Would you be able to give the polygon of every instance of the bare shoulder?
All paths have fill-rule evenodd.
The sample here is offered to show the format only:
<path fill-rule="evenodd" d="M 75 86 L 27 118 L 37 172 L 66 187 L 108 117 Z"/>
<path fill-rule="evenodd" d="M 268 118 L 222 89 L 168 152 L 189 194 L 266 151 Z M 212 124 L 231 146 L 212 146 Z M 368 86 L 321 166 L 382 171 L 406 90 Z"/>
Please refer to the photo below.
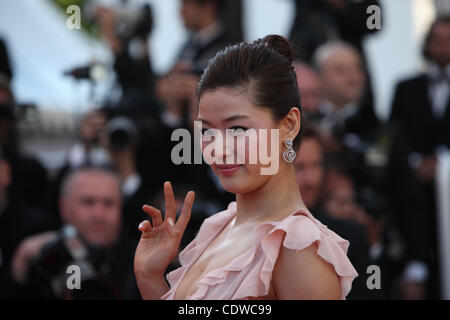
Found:
<path fill-rule="evenodd" d="M 314 243 L 302 250 L 298 251 L 289 249 L 283 246 L 281 246 L 278 258 L 273 271 L 273 282 L 277 295 L 279 299 L 288 299 L 292 300 L 303 299 L 309 300 L 314 299 L 322 300 L 337 299 L 341 299 L 341 294 L 339 278 L 333 266 L 320 257 L 317 253 L 317 243 Z"/>

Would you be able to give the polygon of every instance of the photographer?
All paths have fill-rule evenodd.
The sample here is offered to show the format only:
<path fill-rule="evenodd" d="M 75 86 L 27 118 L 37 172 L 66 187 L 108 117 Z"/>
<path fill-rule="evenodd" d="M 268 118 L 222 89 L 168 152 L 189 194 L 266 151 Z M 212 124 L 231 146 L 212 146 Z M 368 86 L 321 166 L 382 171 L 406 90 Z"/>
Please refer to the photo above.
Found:
<path fill-rule="evenodd" d="M 12 170 L 11 159 L 7 152 L 0 150 L 0 299 L 10 298 L 9 286 L 11 282 L 11 261 L 15 250 L 22 240 L 27 237 L 57 228 L 57 222 L 50 214 L 39 207 L 28 204 L 24 199 L 13 193 L 12 187 L 14 184 L 15 177 Z"/>
<path fill-rule="evenodd" d="M 132 237 L 133 241 L 137 244 L 140 237 L 140 231 L 136 228 L 145 216 L 141 208 L 144 204 L 149 202 L 156 191 L 156 187 L 152 186 L 154 182 L 149 179 L 144 179 L 137 165 L 137 151 L 140 141 L 140 134 L 139 129 L 133 120 L 128 117 L 122 116 L 116 116 L 109 120 L 104 129 L 101 136 L 101 142 L 107 151 L 112 164 L 117 171 L 121 182 L 121 191 L 123 199 L 123 215 L 122 222 L 124 231 Z"/>
<path fill-rule="evenodd" d="M 62 182 L 66 176 L 70 171 L 82 166 L 91 165 L 100 166 L 109 164 L 108 154 L 104 147 L 100 144 L 100 134 L 104 128 L 107 122 L 107 114 L 101 110 L 92 110 L 83 115 L 79 124 L 77 140 L 72 145 L 67 152 L 65 164 L 59 169 L 56 175 L 52 180 L 49 187 L 46 198 L 46 207 L 54 214 L 56 218 L 60 220 L 59 211 L 59 201 Z"/>
<path fill-rule="evenodd" d="M 12 263 L 12 271 L 14 279 L 19 285 L 17 298 L 42 299 L 133 299 L 138 297 L 135 282 L 132 271 L 133 244 L 121 232 L 121 207 L 122 201 L 119 178 L 113 171 L 102 167 L 84 167 L 77 169 L 66 177 L 62 187 L 60 202 L 60 212 L 65 225 L 62 230 L 36 235 L 26 239 L 21 243 L 15 253 Z M 70 290 L 66 283 L 69 276 L 67 267 L 73 265 L 80 267 L 81 289 Z"/>
<path fill-rule="evenodd" d="M 191 121 L 190 115 L 196 114 L 195 92 L 201 74 L 206 67 L 209 59 L 213 58 L 218 51 L 233 41 L 227 33 L 226 26 L 222 22 L 220 13 L 225 1 L 217 0 L 181 0 L 181 15 L 185 27 L 190 34 L 188 39 L 179 53 L 175 64 L 169 72 L 158 79 L 155 89 L 157 97 L 165 106 L 165 110 L 162 115 L 162 119 L 167 126 L 173 128 L 182 126 L 187 127 L 186 122 Z"/>
<path fill-rule="evenodd" d="M 137 98 L 141 99 L 147 96 L 152 97 L 155 78 L 153 70 L 150 61 L 148 49 L 148 37 L 152 30 L 153 26 L 153 21 L 152 10 L 149 4 L 138 5 L 136 2 L 125 2 L 115 5 L 98 5 L 94 7 L 92 16 L 99 29 L 101 37 L 106 40 L 107 43 L 114 55 L 114 70 L 116 73 L 119 84 L 122 90 L 122 102 Z"/>

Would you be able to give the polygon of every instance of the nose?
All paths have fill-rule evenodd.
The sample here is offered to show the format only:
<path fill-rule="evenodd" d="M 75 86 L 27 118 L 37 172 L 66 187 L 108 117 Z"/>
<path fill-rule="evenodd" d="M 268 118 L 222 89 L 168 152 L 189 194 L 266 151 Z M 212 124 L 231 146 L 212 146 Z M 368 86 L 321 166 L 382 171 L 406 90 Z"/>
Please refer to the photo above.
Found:
<path fill-rule="evenodd" d="M 218 139 L 215 139 L 214 144 L 214 157 L 216 162 L 220 160 L 224 163 L 229 163 L 234 160 L 234 136 L 226 136 L 226 135 L 222 133 L 222 137 Z"/>
<path fill-rule="evenodd" d="M 94 220 L 99 221 L 100 219 L 100 221 L 104 219 L 106 213 L 106 209 L 102 202 L 100 201 L 96 201 L 94 205 L 92 206 L 91 215 Z"/>

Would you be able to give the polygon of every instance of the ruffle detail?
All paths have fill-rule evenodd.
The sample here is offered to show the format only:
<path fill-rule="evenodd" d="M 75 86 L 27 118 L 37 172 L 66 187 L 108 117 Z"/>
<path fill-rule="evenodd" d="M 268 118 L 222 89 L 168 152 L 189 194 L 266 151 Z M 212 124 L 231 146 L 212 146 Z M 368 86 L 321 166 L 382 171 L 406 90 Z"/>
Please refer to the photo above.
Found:
<path fill-rule="evenodd" d="M 252 263 L 256 252 L 252 247 L 248 251 L 242 254 L 236 258 L 228 265 L 218 269 L 212 271 L 207 274 L 201 279 L 196 283 L 198 287 L 197 291 L 189 299 L 195 300 L 199 300 L 204 299 L 210 288 L 225 282 L 231 272 L 240 272 Z"/>
<path fill-rule="evenodd" d="M 306 248 L 315 242 L 318 244 L 317 254 L 324 260 L 332 265 L 339 277 L 341 289 L 341 298 L 345 299 L 351 289 L 351 284 L 358 274 L 347 257 L 349 242 L 330 230 L 316 219 L 308 212 L 302 211 L 298 211 L 299 214 L 290 216 L 278 223 L 271 222 L 257 227 L 260 228 L 266 225 L 271 225 L 275 227 L 262 239 L 261 246 L 266 257 L 264 264 L 260 273 L 260 280 L 263 284 L 263 291 L 256 293 L 252 293 L 252 296 L 263 296 L 268 294 L 273 270 L 281 248 L 281 244 L 288 249 L 300 251 Z"/>
<path fill-rule="evenodd" d="M 209 244 L 211 240 L 211 235 L 216 235 L 220 230 L 228 221 L 235 208 L 236 210 L 236 202 L 231 202 L 226 209 L 204 220 L 197 235 L 194 240 L 190 243 L 180 252 L 178 257 L 181 267 L 178 268 L 170 272 L 165 276 L 170 285 L 171 289 L 159 299 L 173 299 L 175 292 L 174 291 L 184 274 L 190 266 L 206 248 Z"/>
<path fill-rule="evenodd" d="M 224 226 L 228 222 L 233 211 L 236 207 L 236 202 L 232 202 L 228 205 L 227 209 L 215 214 L 212 216 L 204 220 L 195 239 L 179 253 L 179 260 L 181 265 L 183 266 L 189 263 L 199 250 L 200 247 L 205 244 L 209 244 L 212 234 L 216 235 Z"/>
<path fill-rule="evenodd" d="M 254 231 L 254 246 L 236 258 L 226 266 L 209 272 L 196 283 L 197 289 L 193 295 L 187 298 L 194 300 L 201 299 L 244 299 L 250 297 L 262 297 L 269 294 L 273 269 L 275 265 L 282 245 L 291 250 L 302 250 L 317 241 L 317 254 L 333 266 L 339 278 L 341 287 L 341 296 L 343 300 L 350 291 L 352 282 L 358 275 L 346 255 L 350 243 L 342 238 L 315 219 L 308 211 L 298 210 L 291 215 L 280 221 L 263 223 L 257 226 Z M 231 219 L 235 212 L 237 202 L 231 202 L 227 209 L 205 220 L 195 240 L 182 251 L 179 256 L 182 267 L 168 274 L 167 279 L 171 285 L 171 289 L 161 299 L 173 299 L 175 291 L 188 268 L 194 263 L 216 235 Z M 226 284 L 227 288 L 221 288 L 220 284 L 225 283 L 229 277 L 231 282 Z"/>

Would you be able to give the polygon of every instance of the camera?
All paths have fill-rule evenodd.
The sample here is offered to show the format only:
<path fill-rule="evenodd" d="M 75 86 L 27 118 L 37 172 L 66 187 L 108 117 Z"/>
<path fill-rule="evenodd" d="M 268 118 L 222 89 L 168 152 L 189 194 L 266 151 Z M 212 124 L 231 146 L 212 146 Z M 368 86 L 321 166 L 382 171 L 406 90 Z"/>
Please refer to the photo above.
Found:
<path fill-rule="evenodd" d="M 114 151 L 121 151 L 125 149 L 134 145 L 137 143 L 138 137 L 138 131 L 133 121 L 128 118 L 123 116 L 119 116 L 112 119 L 108 122 L 105 128 L 109 143 L 109 147 Z"/>
<path fill-rule="evenodd" d="M 123 40 L 127 41 L 135 37 L 145 37 L 152 31 L 153 25 L 153 15 L 152 8 L 146 1 L 138 0 L 96 0 L 98 1 L 88 3 L 84 8 L 85 18 L 89 24 L 95 25 L 97 23 L 96 18 L 96 10 L 99 6 L 114 11 L 117 18 L 115 22 L 114 29 L 116 36 Z"/>
<path fill-rule="evenodd" d="M 119 18 L 116 27 L 116 31 L 118 36 L 124 39 L 129 39 L 135 37 L 145 37 L 152 31 L 153 25 L 152 10 L 149 4 L 144 4 L 140 7 L 132 7 L 126 4 L 119 8 L 118 7 Z"/>
<path fill-rule="evenodd" d="M 67 299 L 71 300 L 84 299 L 115 299 L 120 296 L 116 291 L 117 286 L 111 279 L 101 272 L 102 264 L 105 260 L 105 253 L 102 249 L 87 245 L 74 227 L 70 225 L 65 225 L 58 233 L 56 239 L 46 244 L 38 257 L 32 260 L 28 277 L 28 285 L 39 298 L 48 299 Z M 68 271 L 70 266 L 77 266 L 79 271 L 79 277 L 80 287 L 76 289 L 68 287 L 68 279 L 71 275 Z"/>

